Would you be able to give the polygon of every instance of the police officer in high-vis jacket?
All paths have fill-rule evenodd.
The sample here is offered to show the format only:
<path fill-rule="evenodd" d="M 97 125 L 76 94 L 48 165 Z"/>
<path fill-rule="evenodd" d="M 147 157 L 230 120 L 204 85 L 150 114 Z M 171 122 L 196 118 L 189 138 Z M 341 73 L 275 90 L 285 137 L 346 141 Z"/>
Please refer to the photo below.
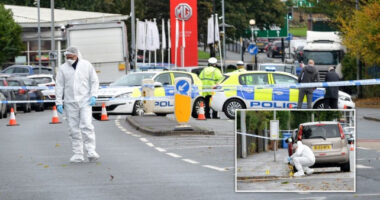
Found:
<path fill-rule="evenodd" d="M 205 89 L 213 89 L 211 88 L 219 82 L 219 81 L 223 79 L 223 75 L 220 70 L 216 67 L 217 63 L 217 59 L 214 57 L 212 57 L 208 59 L 208 66 L 202 70 L 199 76 L 202 82 L 204 90 Z M 211 118 L 210 115 L 210 104 L 211 92 L 203 92 L 203 96 L 205 97 L 205 117 L 207 118 Z M 218 118 L 217 113 L 217 112 L 213 110 L 212 113 L 212 118 Z"/>
<path fill-rule="evenodd" d="M 247 70 L 245 68 L 244 62 L 242 61 L 238 61 L 236 65 L 237 67 L 237 69 L 233 72 L 246 72 Z"/>

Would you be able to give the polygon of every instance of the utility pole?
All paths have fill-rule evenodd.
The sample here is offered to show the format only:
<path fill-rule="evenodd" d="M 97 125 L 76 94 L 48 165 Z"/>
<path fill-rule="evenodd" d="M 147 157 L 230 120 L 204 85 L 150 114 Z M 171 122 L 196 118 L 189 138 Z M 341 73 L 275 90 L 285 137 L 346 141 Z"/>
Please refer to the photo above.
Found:
<path fill-rule="evenodd" d="M 361 79 L 361 71 L 360 58 L 358 54 L 356 56 L 356 62 L 357 72 L 356 79 L 359 80 Z M 361 95 L 361 86 L 357 86 L 357 97 L 358 99 Z M 356 0 L 356 2 L 355 9 L 358 10 L 359 10 L 359 0 Z"/>
<path fill-rule="evenodd" d="M 226 54 L 226 37 L 225 24 L 226 26 L 225 21 L 225 15 L 224 0 L 222 0 L 222 20 L 223 28 L 222 26 L 223 34 L 223 54 L 222 52 L 223 56 L 222 56 L 223 58 L 223 66 L 225 66 Z"/>
<path fill-rule="evenodd" d="M 49 59 L 51 59 L 51 66 L 53 70 L 53 75 L 55 78 L 56 72 L 56 67 L 55 62 L 56 56 L 54 55 L 58 55 L 55 52 L 55 29 L 54 12 L 54 0 L 50 0 L 51 10 L 51 54 L 53 55 L 49 55 Z"/>
<path fill-rule="evenodd" d="M 242 158 L 246 158 L 247 157 L 247 153 L 246 136 L 246 112 L 245 110 L 241 110 L 241 122 L 240 120 L 241 124 L 241 134 L 242 151 Z"/>
<path fill-rule="evenodd" d="M 39 66 L 39 74 L 41 74 L 41 35 L 40 20 L 40 0 L 37 0 L 38 20 L 38 50 L 39 62 L 38 60 Z"/>
<path fill-rule="evenodd" d="M 136 20 L 135 19 L 135 4 L 134 0 L 131 0 L 131 34 L 131 51 L 130 57 L 131 55 L 131 63 L 133 67 L 133 70 L 136 71 L 137 65 L 137 63 L 135 61 L 135 56 L 138 56 L 136 55 L 135 54 L 136 50 L 135 45 L 136 44 L 135 39 L 136 35 L 135 37 L 136 30 L 135 25 Z M 127 67 L 127 74 L 129 70 L 130 72 L 130 67 Z"/>
<path fill-rule="evenodd" d="M 211 45 L 210 52 L 210 56 L 212 57 L 216 57 L 216 54 L 214 46 L 215 46 L 215 19 L 216 7 L 215 0 L 213 0 L 213 43 Z"/>

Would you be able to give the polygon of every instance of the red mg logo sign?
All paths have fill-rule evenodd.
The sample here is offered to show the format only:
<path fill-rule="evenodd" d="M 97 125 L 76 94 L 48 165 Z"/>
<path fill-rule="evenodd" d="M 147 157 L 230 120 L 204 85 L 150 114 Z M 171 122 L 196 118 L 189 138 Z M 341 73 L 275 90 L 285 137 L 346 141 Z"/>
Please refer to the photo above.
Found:
<path fill-rule="evenodd" d="M 180 3 L 180 5 L 179 3 L 175 9 L 175 15 L 177 19 L 182 20 L 189 20 L 191 18 L 192 14 L 192 8 L 186 3 Z"/>

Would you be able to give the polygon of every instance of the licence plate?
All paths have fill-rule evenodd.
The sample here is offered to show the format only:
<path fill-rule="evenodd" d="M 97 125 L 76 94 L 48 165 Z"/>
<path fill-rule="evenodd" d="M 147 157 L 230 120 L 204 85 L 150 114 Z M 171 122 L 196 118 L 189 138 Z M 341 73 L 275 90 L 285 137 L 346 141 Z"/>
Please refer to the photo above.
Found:
<path fill-rule="evenodd" d="M 330 145 L 315 145 L 314 147 L 313 145 L 313 150 L 331 150 L 332 148 L 332 146 Z"/>

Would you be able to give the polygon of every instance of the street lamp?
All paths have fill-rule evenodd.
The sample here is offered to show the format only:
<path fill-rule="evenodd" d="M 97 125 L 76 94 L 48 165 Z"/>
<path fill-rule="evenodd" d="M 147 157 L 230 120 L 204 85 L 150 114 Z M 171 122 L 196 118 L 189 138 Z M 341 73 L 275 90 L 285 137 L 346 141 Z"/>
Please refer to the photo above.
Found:
<path fill-rule="evenodd" d="M 254 37 L 254 27 L 256 23 L 257 22 L 253 19 L 252 18 L 249 22 L 249 23 L 251 27 L 251 36 L 252 44 L 253 42 L 256 46 L 256 37 Z M 257 69 L 257 54 L 255 54 L 255 69 Z M 258 48 L 257 45 L 256 48 Z"/>

